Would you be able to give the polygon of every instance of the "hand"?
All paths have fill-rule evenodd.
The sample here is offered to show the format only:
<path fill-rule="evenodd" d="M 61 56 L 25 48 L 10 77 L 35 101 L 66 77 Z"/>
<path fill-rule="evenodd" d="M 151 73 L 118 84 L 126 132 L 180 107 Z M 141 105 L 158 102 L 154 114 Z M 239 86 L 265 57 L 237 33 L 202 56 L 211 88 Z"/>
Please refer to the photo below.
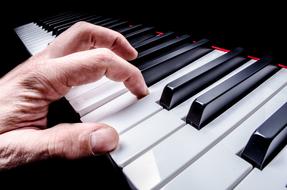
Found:
<path fill-rule="evenodd" d="M 137 52 L 121 34 L 108 29 L 83 22 L 74 25 L 69 29 L 58 37 L 44 50 L 18 66 L 0 80 L 0 170 L 15 167 L 19 165 L 42 159 L 46 159 L 52 157 L 63 157 L 69 159 L 74 159 L 89 155 L 102 153 L 112 150 L 117 146 L 118 140 L 118 135 L 113 128 L 104 124 L 88 123 L 66 124 L 60 124 L 51 128 L 46 129 L 48 107 L 50 103 L 64 96 L 71 87 L 98 80 L 104 75 L 114 81 L 122 81 L 129 90 L 139 98 L 147 95 L 147 88 L 140 72 L 137 68 L 125 61 L 137 58 Z"/>

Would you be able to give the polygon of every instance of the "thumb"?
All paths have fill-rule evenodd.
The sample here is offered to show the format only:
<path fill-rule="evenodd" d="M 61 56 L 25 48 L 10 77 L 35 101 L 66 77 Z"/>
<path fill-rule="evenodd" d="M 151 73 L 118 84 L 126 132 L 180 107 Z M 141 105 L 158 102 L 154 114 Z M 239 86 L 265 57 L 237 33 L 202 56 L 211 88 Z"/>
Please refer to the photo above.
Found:
<path fill-rule="evenodd" d="M 11 168 L 34 161 L 46 159 L 50 157 L 63 157 L 69 159 L 75 159 L 95 154 L 98 154 L 113 150 L 118 145 L 118 134 L 113 128 L 104 124 L 84 123 L 79 123 L 75 124 L 61 124 L 49 129 L 41 130 L 34 128 L 25 128 L 4 133 L 0 135 L 0 170 Z"/>
<path fill-rule="evenodd" d="M 63 157 L 69 159 L 74 159 L 94 154 L 98 154 L 107 152 L 112 150 L 117 147 L 118 141 L 118 135 L 115 129 L 104 124 L 84 123 L 79 123 L 75 124 L 60 124 L 52 128 L 47 129 L 42 131 L 44 136 L 46 137 L 43 143 L 46 144 L 48 151 L 49 157 Z"/>

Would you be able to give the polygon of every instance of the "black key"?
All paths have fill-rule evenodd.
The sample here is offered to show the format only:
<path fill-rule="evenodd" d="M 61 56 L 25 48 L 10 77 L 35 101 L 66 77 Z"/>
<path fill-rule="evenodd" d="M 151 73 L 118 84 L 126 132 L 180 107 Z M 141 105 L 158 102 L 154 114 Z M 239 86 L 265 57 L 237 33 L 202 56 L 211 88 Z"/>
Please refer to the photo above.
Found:
<path fill-rule="evenodd" d="M 249 162 L 256 167 L 262 170 L 286 145 L 287 143 L 287 103 L 286 103 L 279 109 L 269 118 L 257 129 L 255 130 L 241 154 L 241 157 Z"/>
<path fill-rule="evenodd" d="M 218 116 L 234 104 L 263 82 L 269 77 L 279 70 L 279 68 L 273 65 L 270 65 L 272 59 L 267 57 L 258 61 L 220 84 L 197 98 L 192 104 L 186 118 L 186 122 L 193 125 L 195 128 L 200 129 L 206 125 L 210 121 Z"/>
<path fill-rule="evenodd" d="M 120 30 L 116 30 L 123 35 L 126 35 L 130 33 L 140 29 L 144 27 L 143 26 L 142 24 L 137 24 L 139 25 L 135 25 L 124 28 Z"/>
<path fill-rule="evenodd" d="M 50 20 L 56 19 L 63 16 L 67 15 L 71 15 L 73 13 L 69 11 L 66 12 L 63 12 L 55 15 L 43 18 L 37 20 L 36 22 L 38 25 L 42 25 L 42 23 Z"/>
<path fill-rule="evenodd" d="M 139 51 L 143 51 L 145 49 L 151 48 L 153 46 L 161 43 L 172 38 L 173 36 L 174 38 L 175 33 L 173 32 L 168 32 L 164 34 L 159 36 L 154 36 L 154 37 L 140 43 L 134 44 L 133 47 Z"/>
<path fill-rule="evenodd" d="M 150 86 L 152 85 L 173 73 L 187 65 L 199 58 L 212 51 L 210 48 L 204 48 L 209 45 L 209 41 L 205 39 L 204 39 L 195 43 L 186 45 L 186 46 L 181 48 L 176 51 L 170 53 L 157 59 L 147 62 L 141 65 L 140 64 L 139 70 L 140 69 L 147 85 Z"/>
<path fill-rule="evenodd" d="M 141 35 L 137 36 L 129 40 L 130 44 L 133 46 L 135 44 L 140 43 L 154 37 L 155 35 L 155 33 L 153 32 L 149 33 L 148 33 Z"/>
<path fill-rule="evenodd" d="M 55 27 L 54 31 L 53 29 L 53 34 L 58 35 L 65 31 L 66 30 L 70 27 L 72 26 L 70 25 L 66 25 L 68 26 L 58 27 L 60 28 Z M 87 19 L 84 21 L 89 22 L 95 22 L 100 21 L 104 19 L 102 16 L 98 16 L 100 17 L 94 17 L 90 19 Z"/>
<path fill-rule="evenodd" d="M 238 67 L 248 60 L 242 57 L 236 57 L 243 53 L 243 48 L 237 48 L 232 51 L 227 53 L 220 57 L 189 73 L 173 81 L 166 85 L 164 89 L 160 99 L 160 103 L 165 109 L 169 110 L 186 100 L 197 93 L 213 83 L 225 75 Z"/>
<path fill-rule="evenodd" d="M 128 25 L 128 21 L 122 21 L 117 23 L 116 23 L 108 27 L 109 28 L 115 30 L 121 27 L 126 26 Z"/>
<path fill-rule="evenodd" d="M 97 25 L 101 25 L 109 22 L 113 20 L 113 18 L 104 18 L 106 19 L 98 20 L 90 23 Z"/>
<path fill-rule="evenodd" d="M 87 16 L 87 14 L 83 14 L 85 15 L 79 15 L 71 17 L 67 19 L 62 20 L 48 24 L 47 26 L 47 30 L 50 31 L 52 31 L 54 28 L 55 27 L 69 22 L 79 19 L 83 18 Z"/>
<path fill-rule="evenodd" d="M 42 21 L 43 26 L 44 25 L 47 24 L 61 20 L 66 19 L 72 17 L 76 15 L 81 15 L 77 13 L 75 14 L 67 14 L 57 17 L 56 17 L 52 19 L 48 19 L 44 21 Z"/>
<path fill-rule="evenodd" d="M 128 41 L 130 41 L 139 36 L 150 33 L 154 32 L 155 28 L 153 27 L 146 27 L 144 28 L 143 28 L 139 30 L 133 32 L 126 35 L 125 36 Z"/>
<path fill-rule="evenodd" d="M 69 20 L 78 16 L 81 16 L 81 14 L 74 14 L 70 15 L 67 15 L 63 17 L 53 20 L 46 22 L 43 23 L 43 27 L 46 29 L 50 29 L 50 25 L 53 24 L 63 22 L 68 20 L 69 22 Z"/>
<path fill-rule="evenodd" d="M 77 22 L 82 21 L 88 21 L 92 19 L 94 20 L 99 18 L 102 16 L 98 16 L 90 15 L 89 16 L 81 18 L 74 20 L 71 21 L 57 26 L 55 28 L 54 26 L 53 32 L 57 33 L 58 30 L 62 28 L 66 28 L 64 27 L 68 28 Z"/>
<path fill-rule="evenodd" d="M 120 20 L 119 19 L 116 19 L 112 20 L 108 22 L 101 24 L 102 27 L 108 27 L 116 23 L 120 22 Z"/>
<path fill-rule="evenodd" d="M 186 42 L 190 39 L 190 36 L 188 35 L 183 35 L 178 37 L 167 41 L 163 43 L 150 48 L 139 53 L 139 54 L 136 60 L 132 62 L 136 65 L 138 65 L 154 56 L 161 54 L 166 50 L 167 50 L 173 47 L 178 46 Z"/>

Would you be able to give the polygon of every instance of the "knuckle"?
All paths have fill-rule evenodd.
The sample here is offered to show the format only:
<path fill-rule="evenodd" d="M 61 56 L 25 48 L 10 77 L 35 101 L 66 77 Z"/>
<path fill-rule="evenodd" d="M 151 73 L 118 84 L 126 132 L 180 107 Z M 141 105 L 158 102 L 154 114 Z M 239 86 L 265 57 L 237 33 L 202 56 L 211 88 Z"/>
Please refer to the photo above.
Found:
<path fill-rule="evenodd" d="M 97 60 L 100 62 L 109 62 L 111 59 L 112 61 L 113 55 L 112 51 L 107 48 L 99 48 L 97 49 L 96 50 L 97 54 L 96 55 Z"/>

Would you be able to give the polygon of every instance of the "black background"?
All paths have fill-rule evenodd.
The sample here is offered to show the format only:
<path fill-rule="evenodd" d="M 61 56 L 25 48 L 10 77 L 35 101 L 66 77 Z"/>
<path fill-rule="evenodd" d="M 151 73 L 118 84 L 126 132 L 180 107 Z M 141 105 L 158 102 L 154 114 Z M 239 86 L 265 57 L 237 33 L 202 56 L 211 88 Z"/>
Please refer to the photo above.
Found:
<path fill-rule="evenodd" d="M 162 30 L 171 30 L 184 32 L 192 34 L 196 40 L 203 37 L 210 39 L 216 45 L 228 48 L 233 48 L 237 46 L 245 47 L 251 55 L 257 56 L 270 55 L 275 59 L 276 63 L 286 63 L 285 53 L 286 47 L 286 12 L 283 5 L 274 1 L 253 3 L 242 1 L 217 2 L 199 1 L 190 1 L 186 2 L 181 0 L 171 1 L 87 1 L 83 0 L 81 1 L 42 1 L 8 2 L 1 7 L 1 30 L 0 43 L 1 41 L 0 75 L 4 74 L 29 56 L 13 32 L 13 28 L 20 25 L 34 20 L 43 16 L 50 15 L 67 10 L 93 11 L 100 15 L 114 16 L 148 24 L 157 26 Z M 59 184 L 66 187 L 74 187 L 77 185 L 84 187 L 90 186 L 96 189 L 100 187 L 110 188 L 115 187 L 122 189 L 126 187 L 108 160 L 104 155 L 96 158 L 86 158 L 76 161 L 54 160 L 45 161 L 18 168 L 13 170 L 0 173 L 0 184 L 6 182 L 10 185 L 20 185 L 26 187 L 40 187 L 33 182 L 39 182 L 46 187 L 57 187 Z M 49 114 L 49 126 L 62 122 L 77 122 L 79 119 L 77 115 L 71 111 L 71 107 L 64 100 L 60 100 L 52 105 Z M 10 183 L 11 180 L 16 183 Z"/>

